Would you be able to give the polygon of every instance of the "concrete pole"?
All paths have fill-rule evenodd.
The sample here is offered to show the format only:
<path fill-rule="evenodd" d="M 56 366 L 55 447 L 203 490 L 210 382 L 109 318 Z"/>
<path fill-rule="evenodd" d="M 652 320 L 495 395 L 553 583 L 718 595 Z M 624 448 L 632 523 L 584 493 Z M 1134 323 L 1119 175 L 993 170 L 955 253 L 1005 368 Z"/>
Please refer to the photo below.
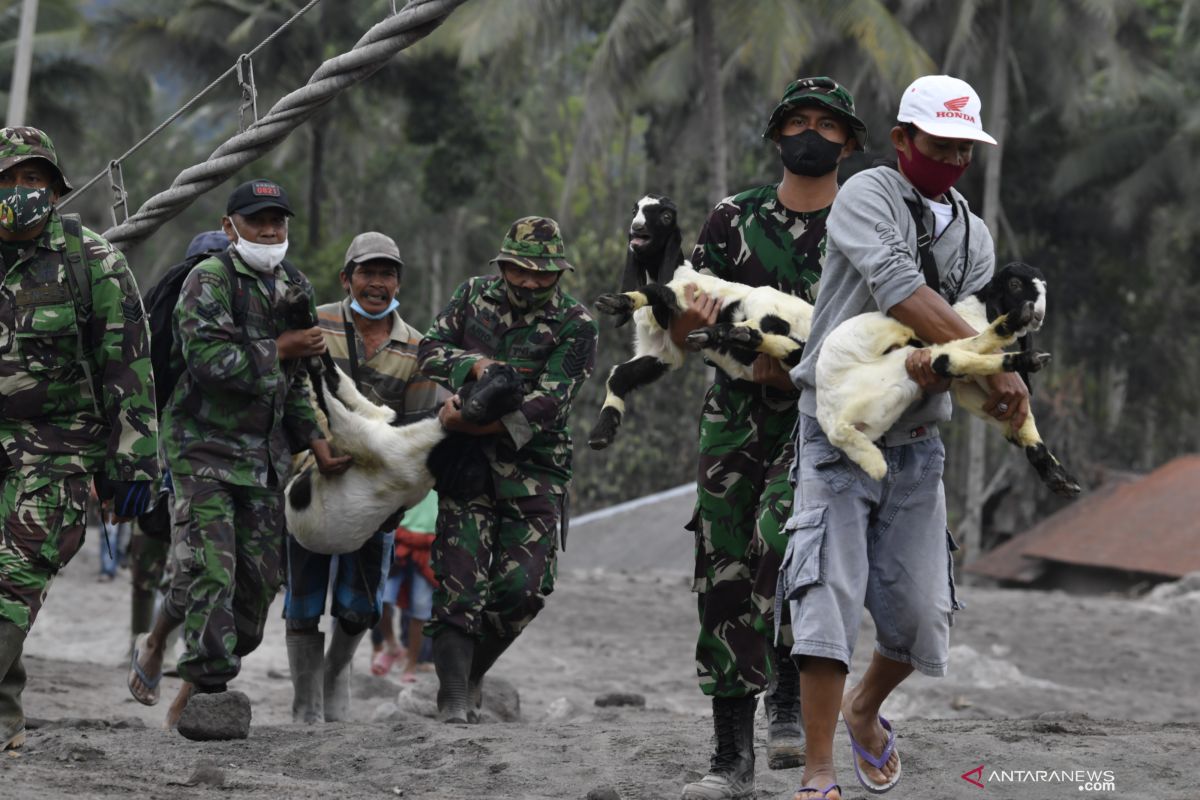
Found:
<path fill-rule="evenodd" d="M 15 54 L 6 121 L 7 126 L 20 126 L 25 124 L 33 47 L 38 7 L 38 0 L 24 0 Z"/>

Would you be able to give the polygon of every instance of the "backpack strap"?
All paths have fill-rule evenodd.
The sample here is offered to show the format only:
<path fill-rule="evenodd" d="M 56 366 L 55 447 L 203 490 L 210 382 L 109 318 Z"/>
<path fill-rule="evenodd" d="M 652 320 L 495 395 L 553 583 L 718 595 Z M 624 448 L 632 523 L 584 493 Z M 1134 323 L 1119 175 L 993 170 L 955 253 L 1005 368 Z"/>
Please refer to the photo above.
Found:
<path fill-rule="evenodd" d="M 100 387 L 90 362 L 96 349 L 92 340 L 92 326 L 93 312 L 91 279 L 83 249 L 83 236 L 81 218 L 76 214 L 60 214 L 65 239 L 64 260 L 64 269 L 73 299 L 77 322 L 77 357 L 92 393 L 93 408 L 97 417 L 103 419 L 100 408 Z"/>
<path fill-rule="evenodd" d="M 929 287 L 940 294 L 940 279 L 935 261 L 931 253 L 932 237 L 926 228 L 923 219 L 924 204 L 917 200 L 905 198 L 904 202 L 912 217 L 916 228 L 917 236 L 917 246 L 921 268 L 926 282 Z"/>
<path fill-rule="evenodd" d="M 231 312 L 235 326 L 239 329 L 239 337 L 245 338 L 245 324 L 248 313 L 248 296 L 243 280 L 236 270 L 229 248 L 213 255 L 223 264 L 227 272 L 232 294 Z"/>
<path fill-rule="evenodd" d="M 350 376 L 356 388 L 361 388 L 356 341 L 356 333 L 352 318 L 344 318 L 343 321 L 348 353 L 348 361 L 350 369 Z"/>

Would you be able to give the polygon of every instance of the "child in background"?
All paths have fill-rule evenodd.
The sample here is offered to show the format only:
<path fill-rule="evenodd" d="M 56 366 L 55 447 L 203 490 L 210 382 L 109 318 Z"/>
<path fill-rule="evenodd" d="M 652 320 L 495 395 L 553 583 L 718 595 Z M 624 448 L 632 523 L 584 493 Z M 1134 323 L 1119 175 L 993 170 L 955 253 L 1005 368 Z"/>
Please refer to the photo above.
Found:
<path fill-rule="evenodd" d="M 423 626 L 431 618 L 433 590 L 436 584 L 430 562 L 438 505 L 437 493 L 431 490 L 422 501 L 407 511 L 396 531 L 394 560 L 384 591 L 385 602 L 381 620 L 372 633 L 373 650 L 372 673 L 378 676 L 386 675 L 401 656 L 406 654 L 406 662 L 401 682 L 414 683 L 423 641 Z M 393 608 L 400 605 L 401 592 L 408 587 L 409 622 L 406 652 L 396 639 L 396 626 L 393 622 Z"/>

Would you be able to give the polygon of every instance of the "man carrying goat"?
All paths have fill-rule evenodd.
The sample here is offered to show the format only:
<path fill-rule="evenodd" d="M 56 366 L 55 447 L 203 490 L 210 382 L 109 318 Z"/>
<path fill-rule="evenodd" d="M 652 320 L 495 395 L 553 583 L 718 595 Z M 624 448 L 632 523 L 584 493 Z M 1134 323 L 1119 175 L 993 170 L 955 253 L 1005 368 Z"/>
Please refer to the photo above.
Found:
<path fill-rule="evenodd" d="M 341 721 L 348 718 L 353 655 L 364 633 L 377 623 L 382 613 L 383 583 L 391 564 L 395 530 L 402 509 L 398 509 L 357 551 L 333 556 L 309 551 L 290 534 L 287 538 L 287 587 L 284 610 L 289 666 L 294 689 L 293 722 Z M 415 421 L 439 407 L 447 394 L 433 382 L 417 373 L 417 353 L 422 334 L 400 318 L 397 299 L 404 263 L 393 239 L 377 231 L 357 235 L 350 244 L 339 276 L 347 298 L 316 308 L 318 320 L 328 351 L 339 368 L 353 379 L 356 389 L 373 402 L 399 412 L 401 424 Z M 334 621 L 326 653 L 325 634 L 317 628 L 329 593 Z"/>
<path fill-rule="evenodd" d="M 767 692 L 768 764 L 775 769 L 800 766 L 804 756 L 797 675 L 787 655 L 791 642 L 787 624 L 780 625 L 781 658 L 773 653 L 776 578 L 786 543 L 783 527 L 792 507 L 788 473 L 794 457 L 792 433 L 796 417 L 796 390 L 778 361 L 761 354 L 754 363 L 754 381 L 732 380 L 722 373 L 707 393 L 700 422 L 698 498 L 690 528 L 696 532 L 695 582 L 701 626 L 696 652 L 701 691 L 712 697 L 715 744 L 708 775 L 684 788 L 683 800 L 719 800 L 752 796 L 754 789 L 753 721 L 759 693 Z M 857 118 L 851 93 L 828 77 L 792 81 L 771 115 L 762 137 L 774 143 L 784 168 L 782 180 L 722 200 L 706 220 L 691 258 L 694 265 L 723 279 L 755 286 L 770 286 L 812 303 L 822 268 L 826 218 L 837 191 L 837 164 L 856 149 L 865 148 L 866 126 Z M 692 329 L 715 322 L 719 302 L 700 294 L 671 329 L 672 339 L 681 346 Z"/>
<path fill-rule="evenodd" d="M 916 669 L 934 677 L 946 674 L 951 619 L 955 603 L 942 476 L 944 452 L 937 425 L 950 418 L 949 382 L 934 374 L 928 349 L 915 349 L 906 362 L 908 374 L 925 392 L 880 440 L 888 470 L 881 480 L 872 479 L 829 442 L 815 418 L 821 387 L 816 380 L 816 363 L 826 337 L 843 319 L 878 310 L 911 328 L 922 342 L 936 345 L 977 333 L 950 308 L 954 301 L 984 287 L 992 276 L 995 258 L 991 234 L 952 186 L 971 162 L 976 142 L 996 143 L 981 127 L 979 96 L 967 83 L 947 76 L 923 76 L 904 92 L 890 137 L 900 167 L 879 166 L 854 175 L 841 190 L 828 219 L 828 253 L 806 352 L 791 376 L 801 388 L 795 511 L 787 526 L 790 537 L 779 581 L 781 593 L 789 600 L 807 739 L 807 761 L 803 784 L 794 800 L 842 800 L 834 772 L 833 739 L 840 712 L 850 735 L 856 774 L 869 792 L 889 791 L 902 776 L 895 732 L 878 711 L 891 692 Z M 1017 428 L 1027 414 L 1027 390 L 1015 373 L 988 376 L 991 394 L 984 409 Z M 864 603 L 876 624 L 876 649 L 860 683 L 842 696 Z"/>
<path fill-rule="evenodd" d="M 522 406 L 493 423 L 478 425 L 466 421 L 457 396 L 449 398 L 439 414 L 447 430 L 488 437 L 485 448 L 492 470 L 489 490 L 463 503 L 441 494 L 432 562 L 439 585 L 434 596 L 434 616 L 427 630 L 432 639 L 439 686 L 437 700 L 440 720 L 459 723 L 478 720 L 483 676 L 539 611 L 555 586 L 557 535 L 567 533 L 566 492 L 571 475 L 572 443 L 567 422 L 573 400 L 594 367 L 598 327 L 587 309 L 558 286 L 563 270 L 571 270 L 557 223 L 545 217 L 526 217 L 513 222 L 493 263 L 501 275 L 473 278 L 459 286 L 420 344 L 420 369 L 453 392 L 479 377 L 490 363 L 501 362 L 518 370 L 527 388 Z"/>

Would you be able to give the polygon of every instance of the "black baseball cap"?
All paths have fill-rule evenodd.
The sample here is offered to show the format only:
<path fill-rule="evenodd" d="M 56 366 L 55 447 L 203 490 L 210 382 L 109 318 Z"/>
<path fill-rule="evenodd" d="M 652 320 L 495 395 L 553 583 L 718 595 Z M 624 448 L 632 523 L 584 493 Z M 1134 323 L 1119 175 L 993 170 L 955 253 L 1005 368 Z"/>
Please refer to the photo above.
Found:
<path fill-rule="evenodd" d="M 235 213 L 245 216 L 270 208 L 276 208 L 291 216 L 295 215 L 289 204 L 286 192 L 278 183 L 263 179 L 256 179 L 241 184 L 231 194 L 227 203 L 226 214 L 231 215 Z"/>

